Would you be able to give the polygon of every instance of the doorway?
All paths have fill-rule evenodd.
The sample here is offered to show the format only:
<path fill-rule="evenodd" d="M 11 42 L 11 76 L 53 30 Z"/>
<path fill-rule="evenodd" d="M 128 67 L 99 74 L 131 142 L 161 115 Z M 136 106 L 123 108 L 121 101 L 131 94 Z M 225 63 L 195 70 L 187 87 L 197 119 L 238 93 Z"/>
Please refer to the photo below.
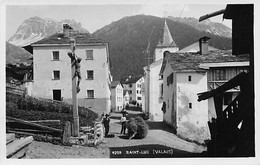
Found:
<path fill-rule="evenodd" d="M 61 101 L 61 90 L 53 90 L 53 100 Z"/>

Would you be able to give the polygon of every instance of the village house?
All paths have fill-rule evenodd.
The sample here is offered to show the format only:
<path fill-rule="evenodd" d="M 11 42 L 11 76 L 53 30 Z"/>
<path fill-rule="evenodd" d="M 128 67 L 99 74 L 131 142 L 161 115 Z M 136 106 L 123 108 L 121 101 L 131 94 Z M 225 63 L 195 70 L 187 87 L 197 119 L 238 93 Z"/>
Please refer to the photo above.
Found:
<path fill-rule="evenodd" d="M 208 51 L 208 42 L 204 42 L 202 41 L 199 53 L 170 53 L 166 52 L 160 73 L 163 77 L 163 100 L 165 104 L 164 109 L 163 121 L 171 126 L 175 129 L 177 134 L 187 139 L 196 141 L 202 143 L 207 139 L 209 139 L 209 130 L 207 124 L 209 119 L 215 116 L 212 109 L 214 105 L 212 101 L 197 102 L 197 94 L 201 92 L 206 91 L 210 88 L 220 85 L 237 74 L 241 71 L 246 71 L 247 66 L 249 65 L 247 57 L 239 57 L 232 55 L 232 51 L 216 50 Z M 224 105 L 237 95 L 238 90 L 230 90 L 226 95 L 223 101 Z"/>
<path fill-rule="evenodd" d="M 212 17 L 223 14 L 223 19 L 232 19 L 232 54 L 240 58 L 247 58 L 247 61 L 236 61 L 235 65 L 228 64 L 220 68 L 216 68 L 220 71 L 211 69 L 211 75 L 213 76 L 209 84 L 210 88 L 207 92 L 198 93 L 198 101 L 208 100 L 209 99 L 214 100 L 216 119 L 209 122 L 209 126 L 211 134 L 211 140 L 207 146 L 209 155 L 216 156 L 232 156 L 255 157 L 255 110 L 254 77 L 254 4 L 228 4 L 226 8 L 200 17 L 199 22 Z M 234 77 L 219 86 L 217 79 L 227 79 L 231 77 Z M 224 96 L 232 91 L 236 91 L 236 98 L 233 97 L 233 93 L 226 96 Z M 214 66 L 205 63 L 202 67 L 210 68 Z M 225 100 L 228 105 L 223 108 L 223 103 Z M 215 75 L 218 71 L 222 76 Z M 226 69 L 230 66 L 233 68 Z"/>
<path fill-rule="evenodd" d="M 142 106 L 142 98 L 141 85 L 144 81 L 144 79 L 142 75 L 134 76 L 131 75 L 133 74 L 129 74 L 129 76 L 120 80 L 121 84 L 123 85 L 124 89 L 128 91 L 129 95 L 129 103 L 136 102 L 138 106 Z"/>
<path fill-rule="evenodd" d="M 162 38 L 162 42 L 159 42 L 154 52 L 154 62 L 150 64 L 150 65 L 143 68 L 145 73 L 144 80 L 144 89 L 145 93 L 142 93 L 145 97 L 144 101 L 146 106 L 142 107 L 144 112 L 149 113 L 149 116 L 150 120 L 155 121 L 163 121 L 163 112 L 161 111 L 163 100 L 163 80 L 161 76 L 159 75 L 163 59 L 163 54 L 165 51 L 172 52 L 177 52 L 179 49 L 174 40 L 173 39 L 167 24 L 166 20 L 165 18 L 164 30 Z"/>
<path fill-rule="evenodd" d="M 65 24 L 63 29 L 63 33 L 57 33 L 32 44 L 31 44 L 33 55 L 33 87 L 32 96 L 46 98 L 46 99 L 61 100 L 72 104 L 72 85 L 71 62 L 68 52 L 71 51 L 70 42 L 69 44 L 70 38 L 74 38 L 76 41 L 76 48 L 75 52 L 76 56 L 82 59 L 80 63 L 81 67 L 80 70 L 82 79 L 80 83 L 80 91 L 77 95 L 78 101 L 78 105 L 81 106 L 90 108 L 97 112 L 109 112 L 111 105 L 110 97 L 111 93 L 110 89 L 111 77 L 110 71 L 108 43 L 105 42 L 88 33 L 81 33 L 72 30 L 69 26 Z"/>
<path fill-rule="evenodd" d="M 121 85 L 120 81 L 113 81 L 111 84 L 111 110 L 113 111 L 117 111 L 117 112 L 122 110 L 124 106 L 123 88 L 122 83 Z"/>
<path fill-rule="evenodd" d="M 129 99 L 129 94 L 128 90 L 125 90 L 124 88 L 123 93 L 123 105 L 125 109 L 126 105 L 129 105 L 129 101 L 130 97 Z"/>

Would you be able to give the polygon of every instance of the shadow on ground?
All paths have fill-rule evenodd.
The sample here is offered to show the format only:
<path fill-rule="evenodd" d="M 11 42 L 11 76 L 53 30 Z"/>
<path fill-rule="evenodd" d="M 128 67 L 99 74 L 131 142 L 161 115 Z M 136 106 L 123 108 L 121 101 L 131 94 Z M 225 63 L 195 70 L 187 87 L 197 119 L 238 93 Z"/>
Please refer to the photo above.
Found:
<path fill-rule="evenodd" d="M 142 112 L 142 107 L 133 106 L 129 106 L 126 110 L 137 111 L 138 112 Z"/>
<path fill-rule="evenodd" d="M 168 125 L 162 122 L 147 121 L 145 122 L 148 124 L 149 128 L 149 130 L 162 130 L 172 133 L 174 133 L 175 135 L 176 131 Z"/>
<path fill-rule="evenodd" d="M 206 157 L 206 154 L 204 153 L 191 153 L 189 152 L 176 149 L 167 146 L 156 144 L 150 144 L 148 145 L 126 146 L 122 147 L 111 147 L 109 148 L 110 152 L 110 158 L 172 158 L 181 157 L 185 158 L 190 157 Z"/>

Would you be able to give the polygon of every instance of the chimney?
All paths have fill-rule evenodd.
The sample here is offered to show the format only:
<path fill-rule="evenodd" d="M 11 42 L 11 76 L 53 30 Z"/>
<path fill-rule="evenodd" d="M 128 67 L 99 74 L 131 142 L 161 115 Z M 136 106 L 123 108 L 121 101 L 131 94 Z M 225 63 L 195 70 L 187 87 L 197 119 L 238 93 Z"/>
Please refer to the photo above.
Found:
<path fill-rule="evenodd" d="M 208 47 L 209 43 L 208 45 L 209 41 L 210 38 L 206 36 L 205 36 L 199 39 L 199 51 L 201 55 L 204 55 L 208 54 Z"/>
<path fill-rule="evenodd" d="M 63 31 L 64 37 L 69 37 L 70 36 L 70 32 L 72 28 L 67 24 L 63 24 Z"/>

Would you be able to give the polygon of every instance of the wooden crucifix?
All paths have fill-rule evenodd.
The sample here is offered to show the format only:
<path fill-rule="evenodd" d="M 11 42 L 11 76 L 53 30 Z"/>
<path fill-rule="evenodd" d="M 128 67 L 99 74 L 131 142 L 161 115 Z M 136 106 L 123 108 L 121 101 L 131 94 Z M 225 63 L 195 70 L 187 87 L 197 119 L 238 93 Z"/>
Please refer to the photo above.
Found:
<path fill-rule="evenodd" d="M 80 68 L 80 64 L 81 58 L 76 56 L 75 52 L 76 48 L 76 40 L 74 39 L 70 39 L 70 42 L 71 52 L 68 52 L 68 55 L 71 59 L 71 64 L 72 82 L 72 94 L 73 112 L 73 125 L 72 134 L 74 137 L 78 137 L 79 135 L 79 123 L 78 106 L 77 94 L 80 90 L 79 86 L 81 79 Z"/>

